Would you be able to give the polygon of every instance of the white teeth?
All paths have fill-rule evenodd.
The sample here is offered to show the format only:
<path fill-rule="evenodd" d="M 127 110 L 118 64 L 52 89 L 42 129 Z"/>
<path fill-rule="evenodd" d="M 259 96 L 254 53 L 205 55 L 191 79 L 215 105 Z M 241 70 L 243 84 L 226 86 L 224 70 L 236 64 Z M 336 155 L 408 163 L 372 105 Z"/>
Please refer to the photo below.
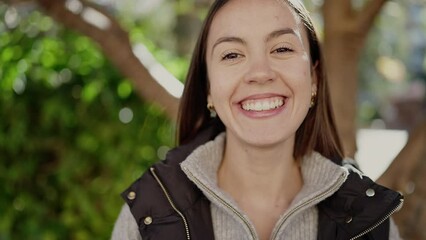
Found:
<path fill-rule="evenodd" d="M 244 110 L 249 111 L 265 111 L 275 109 L 282 106 L 284 103 L 284 99 L 281 97 L 275 97 L 273 98 L 263 99 L 251 100 L 243 101 L 241 105 Z"/>

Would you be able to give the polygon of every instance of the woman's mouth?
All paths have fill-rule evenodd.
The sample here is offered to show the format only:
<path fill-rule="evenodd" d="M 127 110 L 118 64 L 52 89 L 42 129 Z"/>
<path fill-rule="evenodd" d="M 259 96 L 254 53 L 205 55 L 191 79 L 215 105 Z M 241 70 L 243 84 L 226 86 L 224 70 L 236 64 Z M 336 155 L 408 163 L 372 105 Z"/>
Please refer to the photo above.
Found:
<path fill-rule="evenodd" d="M 253 111 L 255 112 L 268 111 L 276 109 L 284 105 L 285 103 L 286 97 L 277 96 L 275 97 L 256 99 L 248 99 L 241 102 L 241 108 L 246 111 Z"/>

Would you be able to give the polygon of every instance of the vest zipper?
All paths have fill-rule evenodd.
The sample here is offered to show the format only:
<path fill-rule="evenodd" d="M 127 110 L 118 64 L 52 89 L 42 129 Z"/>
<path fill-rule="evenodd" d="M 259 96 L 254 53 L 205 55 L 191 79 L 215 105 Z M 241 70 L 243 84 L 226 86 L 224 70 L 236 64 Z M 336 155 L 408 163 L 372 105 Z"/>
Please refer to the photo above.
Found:
<path fill-rule="evenodd" d="M 157 182 L 165 195 L 168 201 L 171 206 L 182 219 L 185 227 L 185 229 L 187 240 L 188 240 L 192 239 L 190 238 L 189 227 L 186 219 L 182 212 L 178 210 L 178 209 L 174 203 L 170 195 L 155 172 L 155 168 L 151 167 L 150 170 L 150 171 Z"/>
<path fill-rule="evenodd" d="M 279 231 L 285 222 L 295 213 L 302 208 L 312 203 L 313 202 L 323 198 L 328 195 L 337 191 L 346 180 L 349 174 L 346 171 L 339 176 L 338 181 L 329 188 L 323 192 L 307 201 L 297 206 L 290 211 L 287 215 L 282 218 L 278 226 L 273 233 L 271 239 L 276 239 Z"/>
<path fill-rule="evenodd" d="M 400 201 L 397 206 L 393 209 L 387 214 L 379 221 L 375 224 L 359 234 L 354 237 L 350 238 L 350 240 L 354 240 L 359 238 L 367 234 L 383 223 L 386 220 L 393 214 L 401 209 L 403 205 L 404 201 L 404 199 L 400 199 Z"/>
<path fill-rule="evenodd" d="M 219 196 L 213 191 L 195 177 L 191 172 L 184 168 L 183 169 L 184 171 L 192 181 L 196 183 L 196 185 L 201 186 L 204 190 L 210 194 L 227 208 L 230 210 L 242 220 L 248 228 L 250 232 L 250 234 L 253 240 L 257 240 L 258 239 L 254 229 L 251 226 L 251 225 L 247 219 L 239 212 L 232 206 L 229 204 Z"/>

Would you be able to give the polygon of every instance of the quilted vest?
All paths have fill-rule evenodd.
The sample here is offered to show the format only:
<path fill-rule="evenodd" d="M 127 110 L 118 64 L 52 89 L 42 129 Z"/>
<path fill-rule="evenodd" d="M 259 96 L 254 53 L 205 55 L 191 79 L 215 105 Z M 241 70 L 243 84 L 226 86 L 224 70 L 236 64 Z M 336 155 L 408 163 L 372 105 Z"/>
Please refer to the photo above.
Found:
<path fill-rule="evenodd" d="M 219 133 L 218 129 L 211 127 L 202 132 L 190 143 L 171 150 L 164 161 L 155 164 L 126 190 L 122 194 L 139 226 L 139 230 L 143 240 L 163 240 L 167 239 L 182 240 L 214 240 L 214 234 L 209 201 L 202 193 L 186 176 L 179 165 L 194 149 L 212 139 Z M 389 217 L 402 206 L 403 198 L 400 194 L 377 184 L 367 177 L 360 175 L 355 171 L 350 171 L 348 178 L 338 191 L 318 205 L 319 215 L 318 240 L 342 239 L 367 239 L 381 240 L 389 238 Z"/>

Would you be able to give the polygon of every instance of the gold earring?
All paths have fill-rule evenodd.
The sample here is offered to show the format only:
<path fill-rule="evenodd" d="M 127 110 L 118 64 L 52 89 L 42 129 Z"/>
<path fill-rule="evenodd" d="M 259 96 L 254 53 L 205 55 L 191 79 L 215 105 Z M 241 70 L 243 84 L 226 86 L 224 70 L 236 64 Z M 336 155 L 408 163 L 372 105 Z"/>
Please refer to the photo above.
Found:
<path fill-rule="evenodd" d="M 210 117 L 213 118 L 217 116 L 217 113 L 216 112 L 213 104 L 209 102 L 207 105 L 207 109 L 208 109 L 210 113 Z"/>
<path fill-rule="evenodd" d="M 317 96 L 316 92 L 312 92 L 310 104 L 310 108 L 314 107 L 316 103 L 316 96 Z"/>

